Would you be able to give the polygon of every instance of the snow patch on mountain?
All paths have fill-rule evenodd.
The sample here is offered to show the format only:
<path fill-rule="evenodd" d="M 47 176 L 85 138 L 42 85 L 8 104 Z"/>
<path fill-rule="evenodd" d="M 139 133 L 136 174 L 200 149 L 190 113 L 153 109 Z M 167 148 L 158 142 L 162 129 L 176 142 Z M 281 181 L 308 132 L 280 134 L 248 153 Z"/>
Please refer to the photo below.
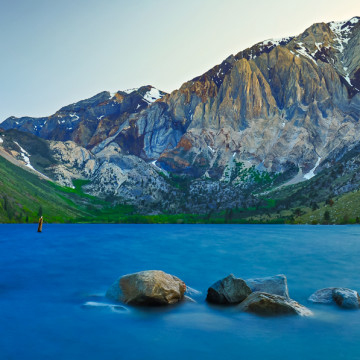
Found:
<path fill-rule="evenodd" d="M 334 47 L 341 53 L 344 51 L 344 44 L 347 44 L 350 39 L 350 33 L 354 26 L 359 22 L 359 18 L 355 17 L 351 18 L 353 19 L 342 21 L 334 22 L 330 22 L 329 25 L 330 29 L 331 29 L 335 36 L 335 40 L 337 41 L 338 45 Z"/>
<path fill-rule="evenodd" d="M 72 118 L 76 118 L 72 121 L 76 121 L 79 120 L 79 116 L 75 113 L 71 114 L 68 115 Z"/>
<path fill-rule="evenodd" d="M 315 176 L 315 173 L 314 173 L 316 169 L 319 165 L 321 160 L 321 157 L 318 157 L 318 159 L 313 169 L 312 169 L 307 173 L 304 175 L 304 179 L 308 180 Z"/>
<path fill-rule="evenodd" d="M 278 46 L 283 46 L 290 42 L 290 41 L 294 38 L 290 36 L 288 37 L 273 39 L 268 39 L 263 41 L 262 44 L 267 46 L 271 45 Z"/>
<path fill-rule="evenodd" d="M 148 104 L 150 104 L 154 102 L 162 97 L 161 93 L 158 89 L 154 88 L 151 88 L 150 90 L 146 92 L 143 98 Z"/>
<path fill-rule="evenodd" d="M 133 92 L 138 90 L 140 88 L 132 88 L 130 89 L 122 90 L 122 92 L 124 92 L 128 94 L 132 93 Z"/>
<path fill-rule="evenodd" d="M 156 160 L 155 160 L 151 162 L 151 165 L 155 167 L 156 170 L 164 174 L 168 177 L 169 177 L 169 173 L 165 170 L 161 168 L 158 165 L 157 167 Z"/>
<path fill-rule="evenodd" d="M 26 166 L 35 171 L 36 171 L 33 167 L 30 162 L 30 154 L 17 143 L 19 142 L 14 141 L 15 144 L 19 147 L 21 151 L 21 155 L 25 163 L 25 167 Z"/>
<path fill-rule="evenodd" d="M 313 57 L 309 54 L 308 50 L 301 41 L 297 45 L 296 51 L 301 55 L 311 60 L 316 64 L 316 62 Z"/>

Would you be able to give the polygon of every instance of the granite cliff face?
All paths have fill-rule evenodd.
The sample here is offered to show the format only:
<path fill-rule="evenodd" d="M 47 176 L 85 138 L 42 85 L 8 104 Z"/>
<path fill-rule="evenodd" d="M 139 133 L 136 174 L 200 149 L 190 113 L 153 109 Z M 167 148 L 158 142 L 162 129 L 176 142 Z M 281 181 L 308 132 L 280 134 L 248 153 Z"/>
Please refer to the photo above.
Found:
<path fill-rule="evenodd" d="M 313 25 L 300 35 L 280 40 L 267 40 L 228 58 L 222 63 L 201 76 L 190 81 L 146 110 L 132 116 L 139 138 L 144 135 L 143 146 L 146 159 L 158 159 L 159 164 L 168 170 L 200 176 L 206 173 L 218 179 L 222 176 L 227 163 L 233 157 L 242 162 L 248 161 L 259 169 L 281 173 L 291 164 L 295 164 L 304 175 L 313 169 L 319 159 L 324 160 L 330 153 L 340 151 L 345 147 L 350 148 L 358 142 L 360 107 L 359 83 L 360 67 L 360 24 L 358 16 L 346 22 Z"/>
<path fill-rule="evenodd" d="M 239 206 L 254 200 L 246 194 L 255 189 L 262 191 L 268 185 L 276 185 L 307 180 L 356 147 L 360 138 L 360 17 L 354 17 L 348 21 L 314 24 L 299 35 L 277 40 L 266 40 L 227 58 L 204 74 L 185 83 L 169 95 L 148 86 L 132 91 L 120 91 L 115 94 L 104 92 L 86 100 L 64 107 L 50 117 L 38 119 L 30 118 L 10 118 L 1 124 L 2 128 L 25 131 L 48 140 L 51 155 L 56 161 L 46 174 L 62 184 L 71 186 L 73 177 L 91 180 L 85 189 L 90 193 L 102 196 L 112 195 L 143 204 L 157 202 L 168 208 L 203 210 L 204 206 L 212 208 Z M 183 184 L 174 183 L 173 176 L 184 175 L 188 178 L 185 200 L 177 199 Z"/>

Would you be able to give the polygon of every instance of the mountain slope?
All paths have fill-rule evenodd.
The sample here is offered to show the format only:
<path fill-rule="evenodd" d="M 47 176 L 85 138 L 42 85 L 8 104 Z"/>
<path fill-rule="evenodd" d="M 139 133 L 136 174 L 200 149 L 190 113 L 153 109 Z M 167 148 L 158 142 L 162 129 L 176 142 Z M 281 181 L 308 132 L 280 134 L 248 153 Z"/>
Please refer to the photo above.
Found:
<path fill-rule="evenodd" d="M 0 222 L 33 222 L 37 221 L 40 215 L 45 215 L 45 222 L 65 222 L 88 214 L 85 208 L 86 201 L 81 205 L 76 203 L 76 200 L 81 201 L 74 196 L 71 200 L 66 197 L 67 193 L 54 185 L 50 182 L 42 179 L 38 176 L 18 167 L 1 157 L 0 158 Z"/>
<path fill-rule="evenodd" d="M 357 85 L 360 71 L 360 19 L 356 17 L 347 22 L 313 25 L 300 35 L 279 41 L 268 40 L 229 58 L 203 75 L 186 83 L 179 89 L 166 96 L 149 108 L 130 118 L 132 132 L 137 131 L 137 141 L 143 146 L 145 159 L 159 159 L 159 164 L 167 170 L 189 173 L 198 176 L 208 171 L 217 178 L 221 176 L 231 156 L 235 153 L 237 161 L 249 161 L 254 165 L 269 171 L 285 171 L 289 163 L 297 166 L 304 174 L 314 167 L 319 157 L 324 160 L 332 151 L 340 151 L 345 146 L 351 147 L 358 141 L 360 97 Z M 199 163 L 202 167 L 199 172 Z"/>
<path fill-rule="evenodd" d="M 16 129 L 34 134 L 45 139 L 63 141 L 71 140 L 80 145 L 89 148 L 93 147 L 114 134 L 124 121 L 128 118 L 130 114 L 136 113 L 146 108 L 152 103 L 166 94 L 150 86 L 144 86 L 138 89 L 132 89 L 125 91 L 119 91 L 115 93 L 104 91 L 90 98 L 64 107 L 51 116 L 42 118 L 22 117 L 21 118 L 11 117 L 5 120 L 0 126 L 4 129 Z"/>
<path fill-rule="evenodd" d="M 205 73 L 187 82 L 170 94 L 163 93 L 149 86 L 127 92 L 119 92 L 114 95 L 104 92 L 94 97 L 63 108 L 47 119 L 9 118 L 1 125 L 6 129 L 0 145 L 9 156 L 34 168 L 62 185 L 73 186 L 73 179 L 87 180 L 84 190 L 90 194 L 136 205 L 143 213 L 178 212 L 208 213 L 263 205 L 265 194 L 270 194 L 279 206 L 307 208 L 306 202 L 324 202 L 329 196 L 333 197 L 359 188 L 359 179 L 354 171 L 348 174 L 340 171 L 341 167 L 357 169 L 350 161 L 357 163 L 355 153 L 360 141 L 360 17 L 353 17 L 350 21 L 314 24 L 299 35 L 277 40 L 265 40 L 228 58 Z M 330 189 L 324 189 L 333 178 L 329 175 L 334 168 L 341 174 Z M 32 133 L 33 138 L 29 138 L 11 128 Z M 36 141 L 36 135 L 48 141 Z M 36 161 L 39 152 L 43 157 Z"/>

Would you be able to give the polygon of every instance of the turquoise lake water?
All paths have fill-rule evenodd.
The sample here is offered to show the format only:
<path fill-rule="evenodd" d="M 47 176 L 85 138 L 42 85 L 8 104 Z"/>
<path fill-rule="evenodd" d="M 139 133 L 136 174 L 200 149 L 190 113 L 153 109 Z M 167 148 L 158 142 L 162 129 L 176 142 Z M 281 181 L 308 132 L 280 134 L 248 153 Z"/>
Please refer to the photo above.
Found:
<path fill-rule="evenodd" d="M 0 359 L 72 360 L 163 359 L 360 359 L 360 311 L 345 311 L 334 306 L 314 305 L 306 300 L 317 289 L 332 286 L 348 287 L 360 291 L 360 226 L 215 225 L 45 225 L 42 234 L 36 233 L 37 225 L 0 225 Z M 208 305 L 204 300 L 208 286 L 231 273 L 244 279 L 282 274 L 287 275 L 290 297 L 313 310 L 313 318 L 290 317 L 266 318 L 239 312 L 233 307 L 220 308 Z M 202 293 L 192 295 L 198 303 L 184 303 L 178 306 L 167 308 L 144 309 L 127 307 L 123 309 L 100 305 L 109 302 L 103 296 L 108 286 L 121 275 L 148 269 L 159 269 L 180 277 L 188 286 Z"/>

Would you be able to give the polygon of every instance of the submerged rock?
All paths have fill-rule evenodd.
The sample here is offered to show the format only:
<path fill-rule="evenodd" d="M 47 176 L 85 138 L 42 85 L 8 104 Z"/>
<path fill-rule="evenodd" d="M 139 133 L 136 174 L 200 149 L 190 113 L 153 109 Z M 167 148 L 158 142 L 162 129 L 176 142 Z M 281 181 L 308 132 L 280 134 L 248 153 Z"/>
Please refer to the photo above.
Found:
<path fill-rule="evenodd" d="M 245 300 L 248 295 L 251 294 L 251 290 L 243 279 L 237 278 L 232 274 L 221 280 L 218 281 L 209 287 L 206 300 L 209 302 L 219 304 L 235 304 Z"/>
<path fill-rule="evenodd" d="M 114 300 L 134 305 L 165 305 L 174 304 L 182 300 L 183 300 L 186 287 L 185 283 L 178 278 L 174 276 L 158 270 L 149 270 L 123 276 L 113 284 L 107 291 L 106 296 Z"/>
<path fill-rule="evenodd" d="M 307 308 L 295 301 L 286 297 L 278 295 L 270 294 L 262 292 L 254 292 L 248 296 L 246 300 L 244 301 L 238 306 L 239 310 L 253 313 L 264 316 L 289 315 L 311 316 L 312 312 Z"/>
<path fill-rule="evenodd" d="M 308 300 L 315 303 L 328 304 L 336 304 L 342 308 L 347 309 L 358 309 L 360 306 L 360 297 L 357 291 L 351 289 L 345 288 L 336 288 L 333 287 L 329 288 L 320 289 L 310 296 Z"/>
<path fill-rule="evenodd" d="M 262 292 L 270 294 L 279 295 L 284 297 L 289 298 L 289 294 L 288 290 L 287 279 L 285 275 L 281 274 L 274 276 L 261 278 L 251 279 L 246 280 L 247 284 L 253 292 Z"/>

